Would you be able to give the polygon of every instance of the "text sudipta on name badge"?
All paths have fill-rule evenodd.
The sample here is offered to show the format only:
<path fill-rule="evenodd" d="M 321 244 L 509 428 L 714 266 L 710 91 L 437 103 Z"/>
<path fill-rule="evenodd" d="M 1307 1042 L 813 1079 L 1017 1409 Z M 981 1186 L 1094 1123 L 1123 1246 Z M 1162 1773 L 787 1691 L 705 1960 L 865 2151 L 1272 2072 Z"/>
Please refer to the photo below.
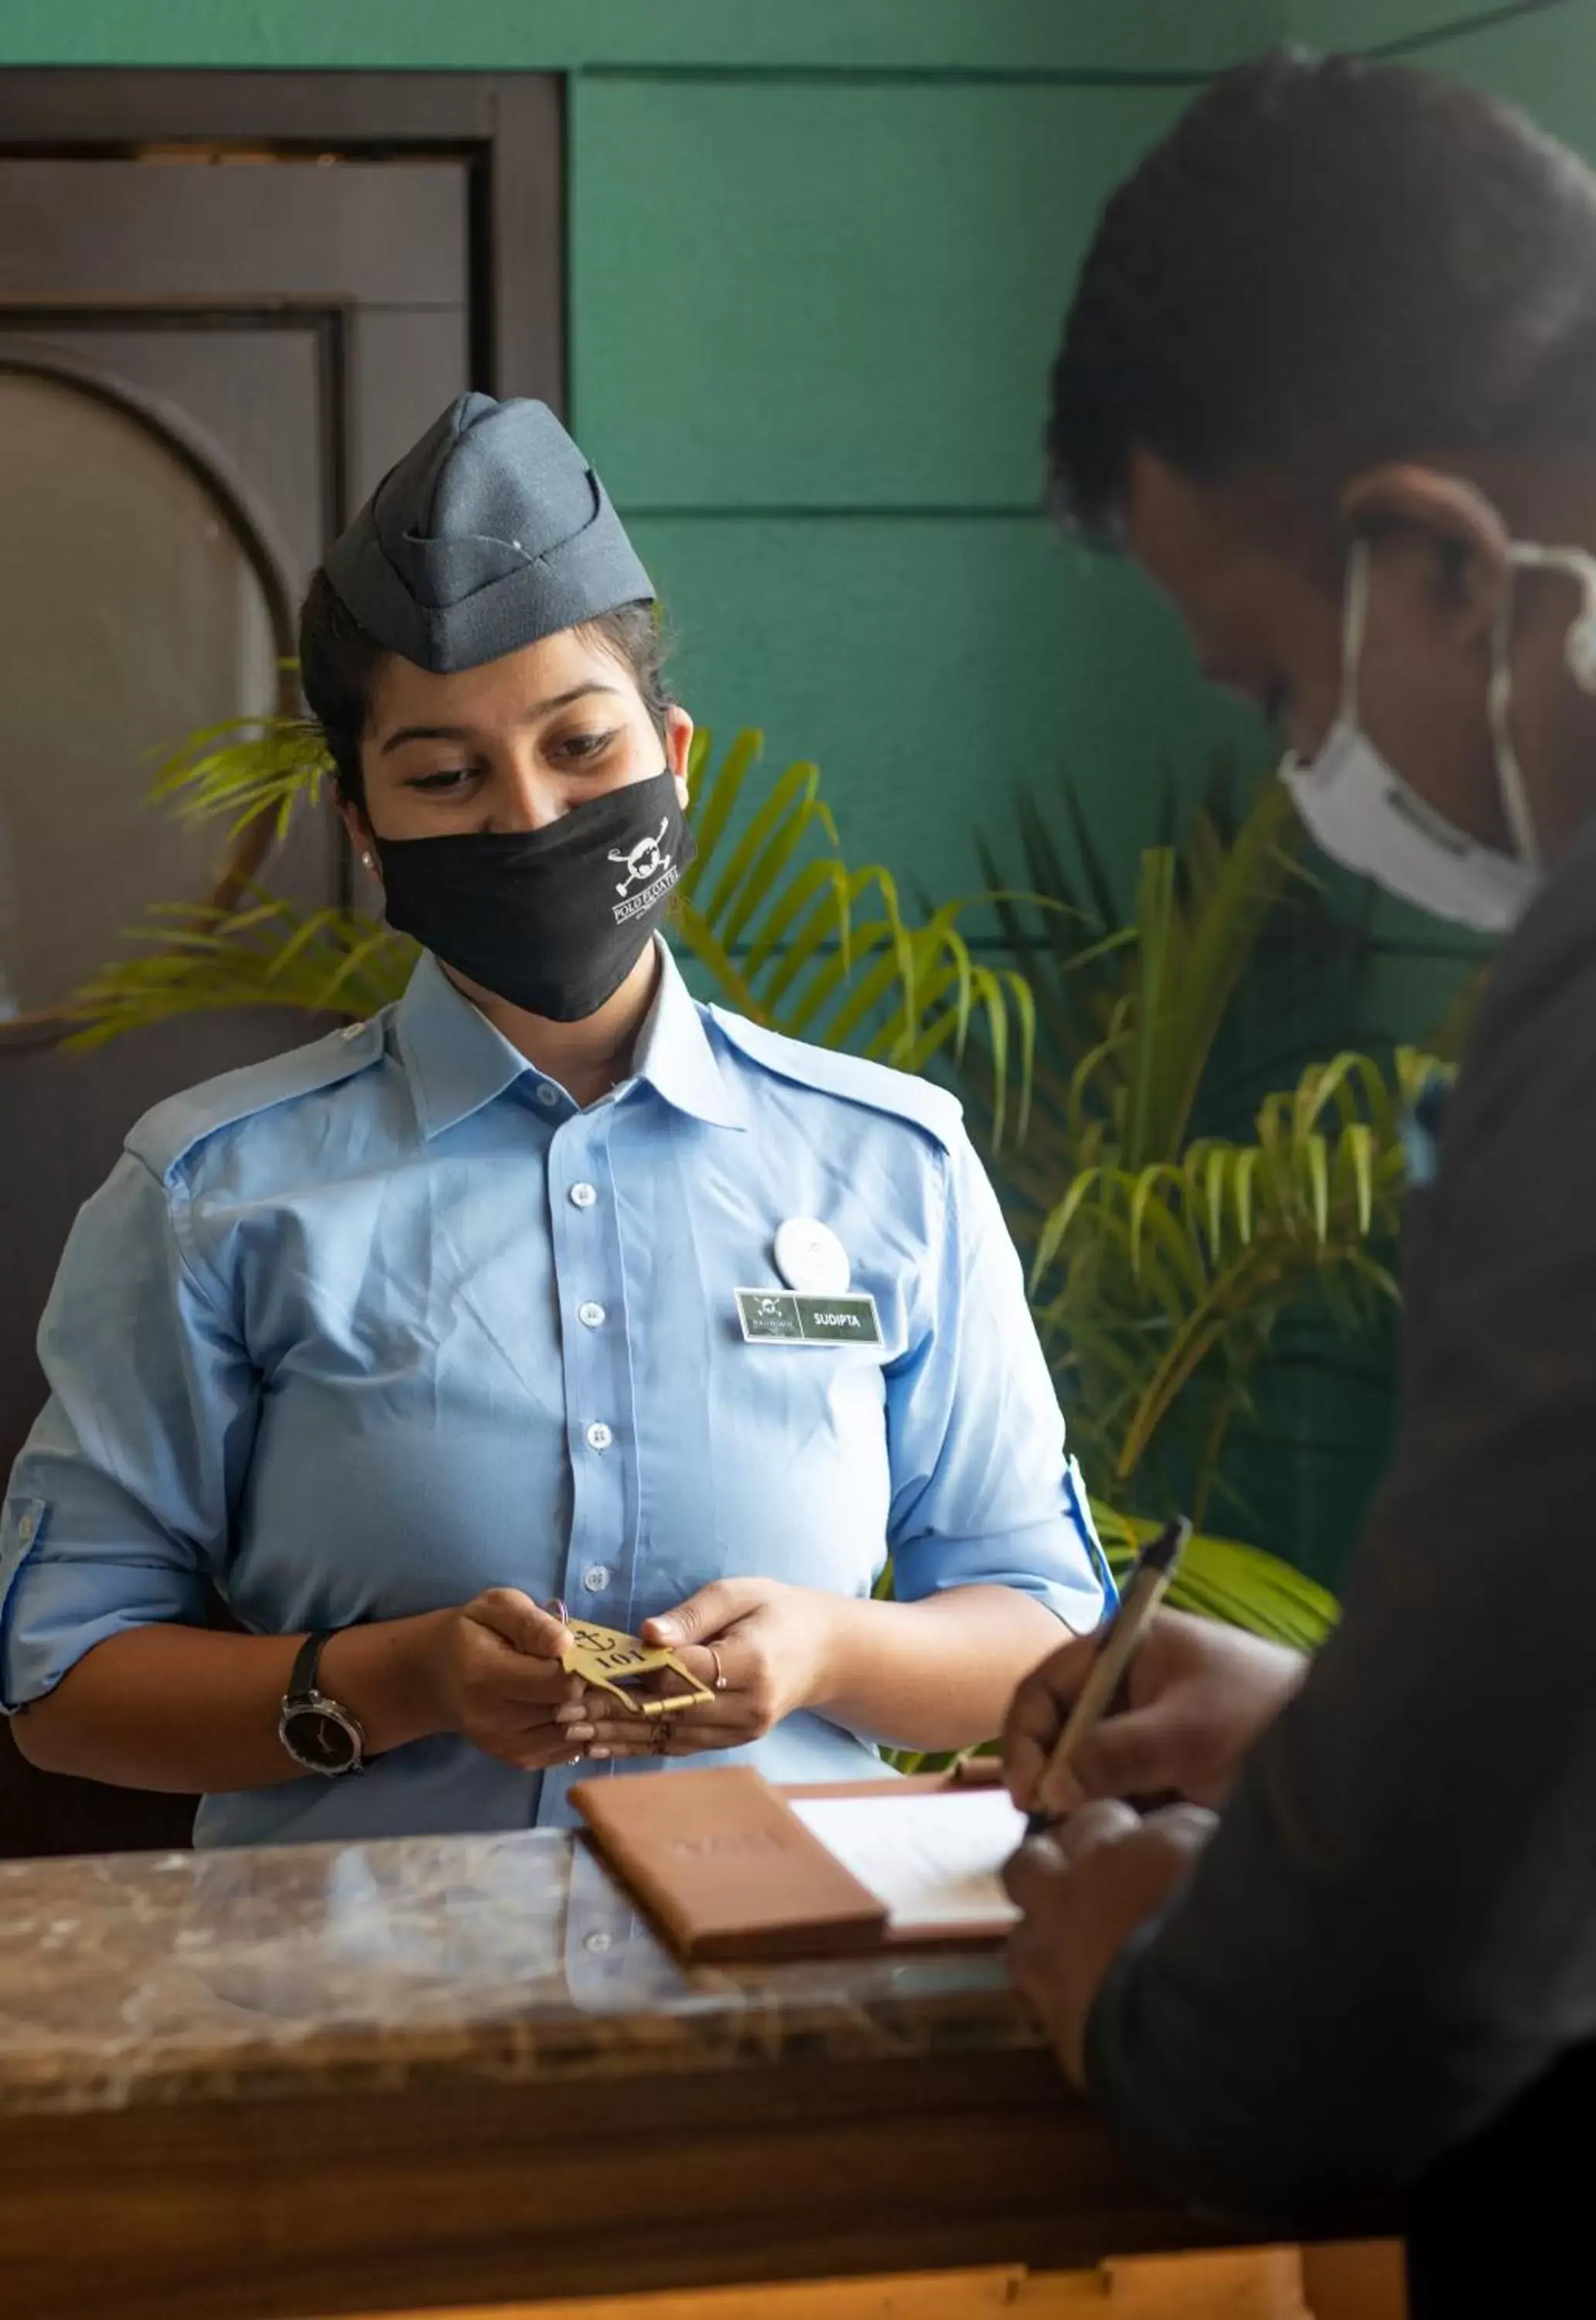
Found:
<path fill-rule="evenodd" d="M 737 1308 L 745 1342 L 758 1346 L 834 1346 L 839 1345 L 880 1346 L 884 1342 L 879 1315 L 874 1297 L 867 1292 L 836 1292 L 817 1296 L 779 1290 L 739 1288 L 736 1292 Z"/>

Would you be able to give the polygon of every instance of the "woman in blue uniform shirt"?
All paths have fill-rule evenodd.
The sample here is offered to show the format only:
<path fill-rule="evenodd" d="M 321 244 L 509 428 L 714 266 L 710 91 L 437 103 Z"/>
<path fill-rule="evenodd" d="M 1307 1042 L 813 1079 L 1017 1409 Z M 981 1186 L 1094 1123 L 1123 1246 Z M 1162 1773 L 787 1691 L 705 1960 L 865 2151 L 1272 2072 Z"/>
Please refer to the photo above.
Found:
<path fill-rule="evenodd" d="M 204 1796 L 196 1837 L 211 1844 L 505 1826 L 566 1819 L 571 1780 L 721 1753 L 790 1781 L 869 1772 L 877 1742 L 947 1749 L 995 1731 L 1018 1679 L 1102 1607 L 1097 1557 L 1011 1241 L 950 1097 L 907 1075 L 798 1045 L 690 998 L 656 931 L 692 843 L 683 817 L 690 720 L 662 693 L 649 583 L 594 475 L 543 405 L 465 397 L 389 475 L 313 581 L 302 624 L 302 666 L 358 851 L 383 883 L 387 917 L 425 948 L 405 997 L 377 1019 L 172 1101 L 145 1118 L 71 1235 L 41 1337 L 51 1397 L 14 1470 L 0 1529 L 0 1688 L 23 1752 L 41 1767 Z M 679 1646 L 710 1703 L 645 1726 L 561 1672 L 564 1607 Z M 745 1338 L 735 1291 L 793 1288 L 874 1297 L 881 1342 L 821 1346 Z M 248 1632 L 206 1630 L 207 1581 Z M 899 1600 L 870 1597 L 889 1552 Z"/>

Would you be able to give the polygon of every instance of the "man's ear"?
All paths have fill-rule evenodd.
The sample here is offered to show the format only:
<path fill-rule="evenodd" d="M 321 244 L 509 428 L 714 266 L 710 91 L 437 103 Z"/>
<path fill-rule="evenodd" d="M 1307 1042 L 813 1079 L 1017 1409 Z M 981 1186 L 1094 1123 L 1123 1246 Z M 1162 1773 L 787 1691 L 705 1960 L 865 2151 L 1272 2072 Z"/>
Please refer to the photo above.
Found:
<path fill-rule="evenodd" d="M 1430 547 L 1450 609 L 1462 612 L 1466 640 L 1484 642 L 1500 614 L 1510 584 L 1510 538 L 1500 513 L 1485 494 L 1461 476 L 1419 464 L 1392 462 L 1364 472 L 1349 483 L 1341 495 L 1340 512 L 1349 535 L 1374 542 L 1386 534 L 1402 535 L 1407 545 Z"/>
<path fill-rule="evenodd" d="M 695 729 L 692 718 L 679 705 L 672 703 L 666 711 L 665 746 L 667 766 L 674 777 L 680 806 L 685 811 L 689 796 L 688 775 L 689 756 Z"/>

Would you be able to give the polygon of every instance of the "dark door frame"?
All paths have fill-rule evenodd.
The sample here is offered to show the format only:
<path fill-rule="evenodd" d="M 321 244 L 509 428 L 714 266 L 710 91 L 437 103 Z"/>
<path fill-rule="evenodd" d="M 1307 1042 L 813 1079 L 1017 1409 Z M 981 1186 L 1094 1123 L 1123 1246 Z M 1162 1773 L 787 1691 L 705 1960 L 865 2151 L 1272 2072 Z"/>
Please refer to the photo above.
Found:
<path fill-rule="evenodd" d="M 555 74 L 234 71 L 39 68 L 0 73 L 0 158 L 137 159 L 155 149 L 377 159 L 430 151 L 466 162 L 468 173 L 472 378 L 488 392 L 540 397 L 563 416 L 566 403 L 564 77 Z"/>

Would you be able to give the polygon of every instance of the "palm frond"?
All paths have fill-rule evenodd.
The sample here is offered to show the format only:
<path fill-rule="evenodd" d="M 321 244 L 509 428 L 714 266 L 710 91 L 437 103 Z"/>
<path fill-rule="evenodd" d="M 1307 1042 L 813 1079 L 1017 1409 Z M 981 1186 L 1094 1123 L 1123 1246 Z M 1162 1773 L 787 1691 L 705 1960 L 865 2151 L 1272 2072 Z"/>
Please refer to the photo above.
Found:
<path fill-rule="evenodd" d="M 333 771 L 315 729 L 302 719 L 286 716 L 233 718 L 193 733 L 159 767 L 151 793 L 151 802 L 168 806 L 180 820 L 226 820 L 229 838 L 235 839 L 263 819 L 269 820 L 273 839 L 281 839 L 296 811 L 320 803 Z"/>
<path fill-rule="evenodd" d="M 1018 806 L 1026 877 L 1053 914 L 998 897 L 999 923 L 1033 995 L 1037 1046 L 1028 1134 L 1002 1157 L 1004 1205 L 1031 1274 L 1034 1306 L 1090 1481 L 1115 1505 L 1145 1511 L 1237 1493 L 1227 1463 L 1232 1428 L 1256 1420 L 1255 1382 L 1274 1357 L 1276 1331 L 1288 1313 L 1318 1310 L 1348 1335 L 1365 1329 L 1394 1294 L 1391 1261 L 1404 1174 L 1399 1120 L 1418 1066 L 1400 1056 L 1388 1063 L 1350 1051 L 1310 1065 L 1302 1028 L 1326 1011 L 1338 1029 L 1353 1020 L 1367 931 L 1336 927 L 1299 858 L 1301 834 L 1284 786 L 1265 779 L 1250 799 L 1221 766 L 1195 811 L 1181 815 L 1172 785 L 1123 902 L 1074 787 L 1063 785 L 1056 814 L 1028 792 Z M 973 1042 L 962 1074 L 974 1108 L 993 1105 L 993 1059 L 985 1038 Z M 1295 1074 L 1285 1092 L 1245 1095 L 1263 1084 L 1247 1056 L 1261 1044 Z M 1001 876 L 994 849 L 983 843 L 979 858 L 990 882 Z"/>
<path fill-rule="evenodd" d="M 673 924 L 680 941 L 732 1007 L 773 1029 L 825 1046 L 859 1049 L 906 1071 L 922 1071 L 940 1056 L 961 1056 L 974 1022 L 982 1022 L 992 1060 L 992 1140 L 1002 1143 L 1014 1101 L 1022 1120 L 1029 1109 L 1035 1048 L 1035 1010 L 1022 976 L 975 957 L 957 923 L 980 895 L 946 904 L 921 923 L 905 915 L 892 872 L 881 865 L 851 869 L 839 852 L 836 826 L 820 791 L 820 769 L 805 761 L 790 766 L 762 793 L 753 812 L 738 817 L 762 742 L 757 732 L 738 735 L 717 768 L 712 769 L 710 736 L 695 736 L 692 816 L 699 852 L 678 890 Z"/>
<path fill-rule="evenodd" d="M 1114 1156 L 1079 1172 L 1046 1218 L 1036 1244 L 1031 1279 L 1039 1323 L 1060 1370 L 1072 1382 L 1075 1424 L 1089 1435 L 1093 1466 L 1112 1495 L 1124 1490 L 1175 1412 L 1204 1439 L 1193 1482 L 1199 1510 L 1251 1371 L 1288 1309 L 1319 1300 L 1346 1327 L 1360 1327 L 1397 1293 L 1389 1264 L 1407 1174 L 1401 1121 L 1432 1062 L 1401 1050 L 1388 1077 L 1370 1058 L 1348 1053 L 1306 1069 L 1295 1088 L 1273 1093 L 1259 1109 L 1252 1143 L 1198 1138 L 1175 1159 L 1133 1168 Z"/>
<path fill-rule="evenodd" d="M 1191 1536 L 1167 1599 L 1172 1607 L 1215 1619 L 1305 1653 L 1317 1649 L 1333 1627 L 1339 1614 L 1335 1598 L 1317 1582 L 1280 1558 L 1241 1542 L 1199 1531 Z M 1128 1571 L 1140 1547 L 1160 1528 L 1155 1522 L 1120 1514 L 1094 1503 L 1093 1510 L 1110 1566 L 1119 1577 Z"/>
<path fill-rule="evenodd" d="M 329 910 L 309 914 L 257 887 L 240 909 L 183 905 L 155 905 L 127 939 L 148 946 L 144 954 L 105 966 L 77 993 L 68 1011 L 83 1027 L 65 1043 L 71 1048 L 90 1051 L 127 1030 L 195 1011 L 264 1007 L 303 1010 L 308 1014 L 364 1019 L 398 997 L 409 977 L 418 952 L 414 943 L 361 914 Z"/>

